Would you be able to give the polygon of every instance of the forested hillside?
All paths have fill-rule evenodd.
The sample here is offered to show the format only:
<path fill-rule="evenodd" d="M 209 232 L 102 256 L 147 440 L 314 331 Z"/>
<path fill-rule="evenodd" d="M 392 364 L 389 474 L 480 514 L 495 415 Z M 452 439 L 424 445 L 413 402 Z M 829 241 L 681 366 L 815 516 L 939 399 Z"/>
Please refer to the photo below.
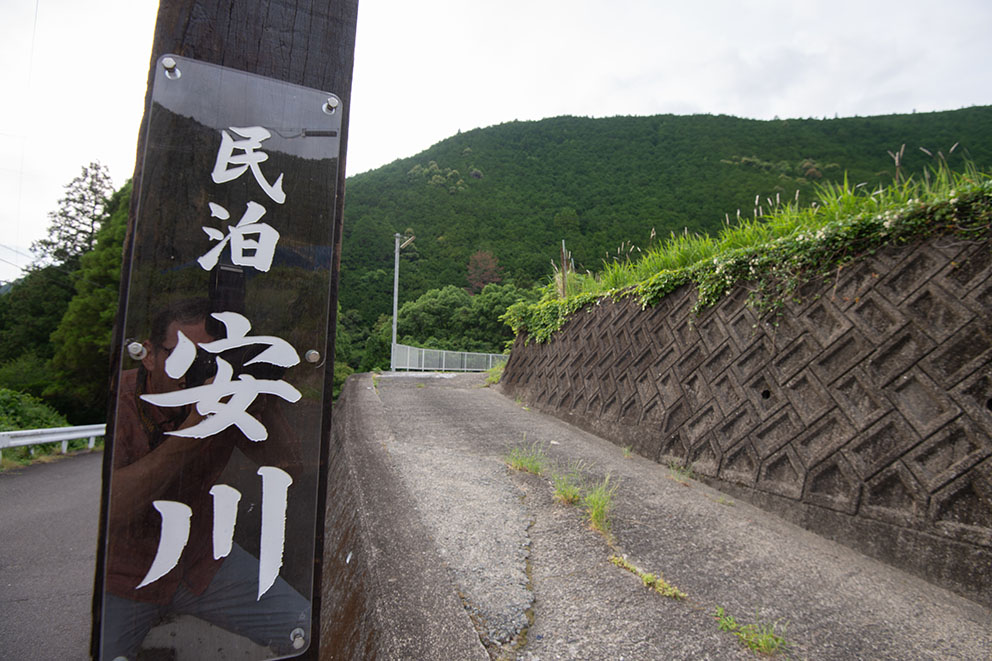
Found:
<path fill-rule="evenodd" d="M 992 107 L 975 107 L 956 111 L 835 119 L 748 120 L 727 116 L 672 116 L 591 118 L 561 117 L 532 122 L 516 122 L 460 133 L 416 155 L 347 180 L 340 302 L 353 324 L 368 326 L 391 311 L 394 232 L 414 234 L 417 240 L 402 252 L 400 301 L 412 301 L 430 289 L 450 285 L 467 289 L 469 257 L 483 250 L 497 258 L 503 280 L 524 288 L 546 282 L 564 239 L 578 269 L 600 270 L 603 260 L 626 241 L 645 248 L 653 230 L 662 238 L 672 232 L 714 232 L 729 217 L 752 216 L 756 205 L 767 211 L 769 200 L 798 198 L 807 204 L 818 181 L 841 181 L 846 174 L 852 183 L 888 184 L 897 173 L 892 155 L 905 145 L 900 164 L 901 176 L 918 175 L 941 154 L 956 168 L 967 158 L 983 169 L 992 164 Z"/>
<path fill-rule="evenodd" d="M 534 285 L 547 285 L 564 240 L 578 270 L 602 271 L 603 259 L 626 258 L 632 244 L 644 249 L 675 232 L 716 232 L 724 222 L 766 213 L 776 200 L 810 202 L 819 183 L 848 179 L 869 187 L 922 176 L 927 166 L 945 162 L 957 170 L 967 158 L 980 170 L 992 167 L 992 106 L 954 111 L 864 118 L 757 121 L 724 116 L 580 118 L 562 117 L 533 122 L 514 122 L 458 134 L 417 155 L 347 180 L 335 378 L 340 382 L 351 370 L 388 367 L 394 232 L 417 237 L 402 253 L 398 333 L 401 342 L 448 349 L 500 351 L 513 332 L 498 319 L 514 301 L 538 299 Z M 41 398 L 74 423 L 99 422 L 105 415 L 111 329 L 117 308 L 121 253 L 131 192 L 130 184 L 113 192 L 106 169 L 94 162 L 66 187 L 66 194 L 50 215 L 49 236 L 34 245 L 40 261 L 0 296 L 0 387 Z M 23 409 L 35 400 L 12 398 Z"/>

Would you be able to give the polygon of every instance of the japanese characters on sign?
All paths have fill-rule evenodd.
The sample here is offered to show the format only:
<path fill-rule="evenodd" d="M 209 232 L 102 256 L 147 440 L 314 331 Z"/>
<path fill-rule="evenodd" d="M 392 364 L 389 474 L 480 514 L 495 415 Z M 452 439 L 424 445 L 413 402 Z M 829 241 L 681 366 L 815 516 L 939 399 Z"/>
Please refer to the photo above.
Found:
<path fill-rule="evenodd" d="M 324 400 L 325 362 L 300 361 L 303 353 L 319 355 L 327 340 L 335 236 L 334 218 L 341 116 L 331 94 L 177 56 L 162 56 L 176 64 L 172 73 L 157 68 L 153 85 L 141 180 L 136 187 L 137 203 L 122 339 L 129 350 L 120 371 L 101 545 L 103 564 L 98 627 L 99 659 L 136 658 L 142 650 L 160 646 L 163 626 L 179 656 L 200 654 L 203 628 L 187 621 L 186 615 L 211 624 L 209 646 L 240 658 L 252 643 L 268 649 L 272 659 L 305 654 L 313 631 L 314 549 L 322 519 L 320 458 L 329 422 Z"/>
<path fill-rule="evenodd" d="M 248 336 L 252 323 L 235 311 L 222 311 L 210 315 L 225 326 L 227 337 L 196 345 L 179 330 L 176 343 L 165 362 L 165 371 L 173 380 L 184 377 L 201 349 L 214 356 L 216 372 L 210 383 L 168 392 L 142 395 L 141 399 L 155 406 L 174 407 L 193 405 L 204 420 L 194 425 L 166 432 L 174 436 L 205 438 L 235 426 L 251 441 L 262 442 L 269 436 L 265 426 L 247 411 L 260 394 L 271 394 L 293 403 L 300 399 L 301 393 L 285 380 L 257 379 L 249 374 L 239 374 L 235 380 L 233 366 L 218 355 L 226 350 L 260 344 L 267 347 L 261 353 L 245 362 L 245 366 L 262 363 L 286 368 L 300 363 L 297 351 L 282 338 L 270 336 Z M 230 243 L 232 263 L 266 272 L 270 267 L 280 233 L 267 224 L 256 222 L 267 212 L 261 204 L 250 201 L 240 222 L 234 227 L 228 226 L 228 236 L 213 227 L 202 227 L 207 236 L 220 242 L 197 260 L 204 270 L 214 269 L 224 247 Z M 262 597 L 274 582 L 282 563 L 287 495 L 292 479 L 285 471 L 273 466 L 262 466 L 258 472 L 263 478 L 262 502 L 263 520 L 260 548 L 258 599 Z M 255 126 L 244 128 L 231 127 L 229 131 L 245 139 L 235 141 L 227 131 L 221 131 L 221 141 L 211 178 L 216 183 L 229 183 L 249 170 L 265 194 L 279 205 L 285 203 L 282 172 L 271 185 L 259 167 L 269 156 L 260 149 L 262 141 L 272 136 L 264 127 Z M 152 584 L 177 566 L 188 541 L 192 512 L 188 505 L 176 501 L 156 500 L 153 505 L 163 518 L 159 546 L 148 572 L 137 588 Z M 231 551 L 240 492 L 231 486 L 218 484 L 210 489 L 214 499 L 213 555 L 216 560 L 225 557 Z M 211 216 L 225 220 L 231 218 L 226 209 L 210 201 Z M 281 518 L 282 526 L 272 525 Z"/>

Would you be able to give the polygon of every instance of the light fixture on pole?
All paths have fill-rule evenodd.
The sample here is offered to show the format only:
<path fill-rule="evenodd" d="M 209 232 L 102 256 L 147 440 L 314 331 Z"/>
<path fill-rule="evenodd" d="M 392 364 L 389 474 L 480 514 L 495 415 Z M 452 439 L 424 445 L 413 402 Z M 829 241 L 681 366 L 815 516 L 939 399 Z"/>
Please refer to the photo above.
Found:
<path fill-rule="evenodd" d="M 391 347 L 391 363 L 390 367 L 391 371 L 395 371 L 395 348 L 397 341 L 397 320 L 398 298 L 399 262 L 399 258 L 400 250 L 411 244 L 414 240 L 416 236 L 411 236 L 401 245 L 400 240 L 403 238 L 401 234 L 395 232 L 394 237 L 395 252 L 394 250 L 394 271 L 393 294 L 392 324 Z"/>

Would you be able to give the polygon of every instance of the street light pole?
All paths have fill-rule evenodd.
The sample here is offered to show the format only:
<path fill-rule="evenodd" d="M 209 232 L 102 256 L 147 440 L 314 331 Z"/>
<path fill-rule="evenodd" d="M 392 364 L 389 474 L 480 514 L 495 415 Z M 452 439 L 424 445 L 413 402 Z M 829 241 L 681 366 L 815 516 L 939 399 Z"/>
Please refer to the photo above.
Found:
<path fill-rule="evenodd" d="M 396 363 L 395 347 L 397 343 L 397 324 L 398 302 L 399 260 L 400 250 L 412 243 L 415 237 L 411 236 L 404 242 L 400 245 L 401 234 L 395 232 L 394 237 L 394 271 L 393 294 L 392 321 L 391 348 L 390 354 L 391 358 L 391 362 L 390 367 L 391 371 L 395 371 Z"/>

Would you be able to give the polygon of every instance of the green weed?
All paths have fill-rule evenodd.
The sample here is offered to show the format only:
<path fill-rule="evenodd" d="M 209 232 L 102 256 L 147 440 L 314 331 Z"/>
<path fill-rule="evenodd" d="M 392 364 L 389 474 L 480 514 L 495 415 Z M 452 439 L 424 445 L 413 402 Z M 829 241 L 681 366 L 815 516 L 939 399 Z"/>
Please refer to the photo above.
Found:
<path fill-rule="evenodd" d="M 624 458 L 631 458 L 633 453 L 632 448 L 633 447 L 629 445 L 622 447 L 622 453 Z"/>
<path fill-rule="evenodd" d="M 611 527 L 609 515 L 613 505 L 613 496 L 617 493 L 618 485 L 610 485 L 610 477 L 608 474 L 603 480 L 587 491 L 583 497 L 582 502 L 590 527 L 609 537 Z"/>
<path fill-rule="evenodd" d="M 553 472 L 551 478 L 553 489 L 553 495 L 554 501 L 563 504 L 570 505 L 578 503 L 582 498 L 582 493 L 581 476 L 585 466 L 580 462 L 574 462 L 566 473 Z"/>
<path fill-rule="evenodd" d="M 487 375 L 485 382 L 488 385 L 494 385 L 498 384 L 503 374 L 506 364 L 505 360 L 494 365 L 486 371 Z"/>
<path fill-rule="evenodd" d="M 505 459 L 510 468 L 539 475 L 543 474 L 547 461 L 547 457 L 542 446 L 537 442 L 528 447 L 520 446 L 512 448 Z"/>
<path fill-rule="evenodd" d="M 684 466 L 673 460 L 668 463 L 668 478 L 686 486 L 690 486 L 688 480 L 693 479 L 695 476 L 691 464 Z"/>
<path fill-rule="evenodd" d="M 668 583 L 660 572 L 657 575 L 643 571 L 625 558 L 614 553 L 609 559 L 611 563 L 632 573 L 640 578 L 644 586 L 657 592 L 663 596 L 675 599 L 684 599 L 688 596 L 676 587 Z"/>
<path fill-rule="evenodd" d="M 848 263 L 885 245 L 903 243 L 932 236 L 954 235 L 973 240 L 988 236 L 992 222 L 992 176 L 968 165 L 963 172 L 951 172 L 941 151 L 936 154 L 933 167 L 920 178 L 902 178 L 889 186 L 872 190 L 846 181 L 818 186 L 815 200 L 807 207 L 801 207 L 798 201 L 756 200 L 753 216 L 729 220 L 717 237 L 687 233 L 675 234 L 644 252 L 635 262 L 630 248 L 609 257 L 600 276 L 584 276 L 578 291 L 564 299 L 550 286 L 538 303 L 515 303 L 502 318 L 518 334 L 526 329 L 529 339 L 546 342 L 580 308 L 600 300 L 634 296 L 643 307 L 650 307 L 681 285 L 693 284 L 697 289 L 696 313 L 714 304 L 735 285 L 746 282 L 751 292 L 750 302 L 760 314 L 771 313 L 793 298 L 803 284 L 822 277 L 832 277 Z"/>
<path fill-rule="evenodd" d="M 740 625 L 733 616 L 727 615 L 722 607 L 717 606 L 714 615 L 720 630 L 730 632 L 739 638 L 749 649 L 760 654 L 773 655 L 785 652 L 788 646 L 785 636 L 787 624 L 778 621 L 774 623 L 762 622 L 756 613 L 754 623 Z"/>

